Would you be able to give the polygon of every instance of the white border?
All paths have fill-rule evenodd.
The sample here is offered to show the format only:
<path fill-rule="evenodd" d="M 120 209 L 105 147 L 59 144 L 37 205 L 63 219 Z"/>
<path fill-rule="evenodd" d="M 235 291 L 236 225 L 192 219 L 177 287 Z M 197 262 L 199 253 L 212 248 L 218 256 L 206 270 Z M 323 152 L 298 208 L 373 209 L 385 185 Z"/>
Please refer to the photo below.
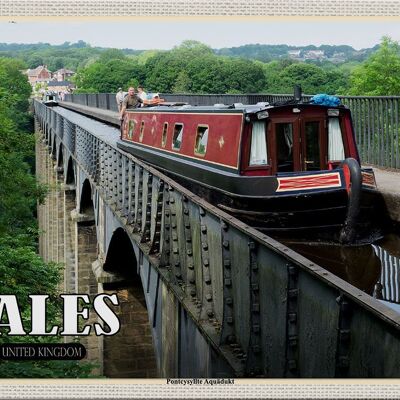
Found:
<path fill-rule="evenodd" d="M 201 398 L 242 399 L 256 398 L 271 399 L 389 399 L 400 398 L 400 380 L 262 380 L 235 380 L 235 385 L 170 385 L 165 379 L 145 380 L 122 380 L 118 379 L 90 380 L 0 380 L 0 399 L 14 400 L 18 399 L 82 399 L 110 399 L 169 398 L 197 399 Z M 159 17 L 164 19 L 170 17 L 214 17 L 218 18 L 247 17 L 320 17 L 391 17 L 397 19 L 400 15 L 400 0 L 244 0 L 113 0 L 0 0 L 0 20 L 12 17 L 32 19 L 46 17 L 77 18 L 148 17 Z"/>
<path fill-rule="evenodd" d="M 35 0 L 0 0 L 0 16 L 7 17 L 144 17 L 189 17 L 194 16 L 199 17 L 233 17 L 238 16 L 253 17 L 257 16 L 266 17 L 292 16 L 297 17 L 311 16 L 318 17 L 400 17 L 400 2 L 396 0 L 284 0 L 138 0 L 134 1 L 122 0 Z"/>

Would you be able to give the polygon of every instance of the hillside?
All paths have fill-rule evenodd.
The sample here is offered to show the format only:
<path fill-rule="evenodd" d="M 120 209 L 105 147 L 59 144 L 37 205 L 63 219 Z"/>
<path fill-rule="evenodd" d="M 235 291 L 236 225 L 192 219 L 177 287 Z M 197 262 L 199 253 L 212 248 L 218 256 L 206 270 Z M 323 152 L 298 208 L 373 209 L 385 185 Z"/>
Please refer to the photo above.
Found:
<path fill-rule="evenodd" d="M 368 58 L 370 54 L 378 49 L 379 45 L 366 49 L 356 50 L 350 46 L 344 45 L 333 46 L 329 45 L 323 45 L 318 47 L 313 45 L 301 46 L 253 44 L 248 44 L 242 46 L 229 48 L 213 49 L 213 52 L 218 55 L 242 58 L 267 62 L 278 59 L 291 59 L 299 61 L 304 61 L 320 63 L 326 61 L 335 63 L 352 62 L 361 62 Z M 76 43 L 72 43 L 66 42 L 60 45 L 52 45 L 48 43 L 22 44 L 10 43 L 12 44 L 0 43 L 0 56 L 16 58 L 22 59 L 26 64 L 28 68 L 34 68 L 39 65 L 47 65 L 50 70 L 56 70 L 63 67 L 74 70 L 98 59 L 103 52 L 109 49 L 101 47 L 94 47 L 81 40 Z M 130 49 L 122 49 L 121 51 L 126 55 L 139 55 L 145 50 Z"/>
<path fill-rule="evenodd" d="M 368 58 L 370 54 L 377 50 L 379 45 L 366 49 L 356 50 L 350 46 L 344 45 L 333 46 L 329 45 L 314 46 L 314 45 L 303 46 L 275 45 L 251 44 L 241 46 L 214 50 L 217 55 L 221 55 L 234 57 L 238 57 L 268 62 L 278 59 L 288 58 L 300 61 L 328 61 L 337 63 L 353 61 L 361 62 Z"/>

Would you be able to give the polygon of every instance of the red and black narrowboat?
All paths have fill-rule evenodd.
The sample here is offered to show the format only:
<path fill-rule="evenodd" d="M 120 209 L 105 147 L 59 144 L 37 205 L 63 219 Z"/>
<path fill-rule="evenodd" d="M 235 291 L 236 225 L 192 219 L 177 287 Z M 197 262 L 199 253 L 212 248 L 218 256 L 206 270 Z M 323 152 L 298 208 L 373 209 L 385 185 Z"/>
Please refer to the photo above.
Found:
<path fill-rule="evenodd" d="M 277 237 L 299 237 L 347 242 L 370 240 L 371 230 L 379 221 L 372 221 L 378 215 L 376 209 L 381 203 L 376 187 L 373 169 L 361 168 L 349 109 L 343 106 L 330 106 L 291 101 L 287 104 L 228 105 L 218 104 L 211 106 L 162 106 L 127 110 L 122 126 L 119 147 L 153 165 L 207 200 L 252 226 Z"/>

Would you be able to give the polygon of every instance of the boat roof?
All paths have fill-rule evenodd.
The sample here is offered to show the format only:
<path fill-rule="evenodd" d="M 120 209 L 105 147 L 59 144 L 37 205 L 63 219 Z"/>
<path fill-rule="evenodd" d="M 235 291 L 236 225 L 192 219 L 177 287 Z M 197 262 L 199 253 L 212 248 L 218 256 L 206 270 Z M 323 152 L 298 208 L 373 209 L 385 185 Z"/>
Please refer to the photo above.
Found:
<path fill-rule="evenodd" d="M 127 111 L 146 112 L 169 112 L 201 113 L 235 113 L 254 114 L 264 110 L 281 109 L 291 107 L 315 107 L 327 109 L 341 109 L 348 108 L 342 105 L 338 106 L 329 106 L 310 103 L 294 102 L 290 102 L 275 104 L 271 104 L 267 102 L 261 102 L 251 105 L 247 105 L 240 103 L 236 103 L 228 105 L 224 104 L 218 104 L 203 106 L 198 106 L 182 103 L 165 102 L 160 105 L 127 110 Z"/>

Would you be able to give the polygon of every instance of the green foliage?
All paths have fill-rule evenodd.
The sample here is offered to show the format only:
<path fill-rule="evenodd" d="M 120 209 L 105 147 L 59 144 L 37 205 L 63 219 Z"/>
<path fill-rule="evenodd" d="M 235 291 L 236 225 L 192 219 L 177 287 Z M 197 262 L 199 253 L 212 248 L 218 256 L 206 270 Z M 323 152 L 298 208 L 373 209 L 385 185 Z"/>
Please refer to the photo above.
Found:
<path fill-rule="evenodd" d="M 119 50 L 111 49 L 106 53 L 107 57 L 102 58 L 83 69 L 79 70 L 75 80 L 78 87 L 78 92 L 115 92 L 120 85 L 126 88 L 130 85 L 144 84 L 148 91 L 167 93 L 258 93 L 262 92 L 277 93 L 292 93 L 294 84 L 299 84 L 303 87 L 303 91 L 308 94 L 314 94 L 324 92 L 332 94 L 345 94 L 349 84 L 349 70 L 328 62 L 323 62 L 320 67 L 312 63 L 301 63 L 288 58 L 282 58 L 268 63 L 218 55 L 209 47 L 197 41 L 185 41 L 179 46 L 175 47 L 171 50 L 146 53 L 134 58 L 126 58 Z M 280 51 L 288 51 L 288 46 L 279 46 Z M 108 59 L 112 56 L 117 58 Z"/>
<path fill-rule="evenodd" d="M 322 45 L 318 47 L 313 45 L 303 46 L 276 45 L 254 44 L 248 44 L 246 45 L 229 48 L 224 48 L 215 50 L 215 54 L 227 56 L 243 58 L 260 61 L 266 63 L 276 60 L 287 58 L 289 50 L 300 50 L 300 55 L 304 56 L 307 51 L 312 50 L 320 50 L 324 51 L 324 56 L 328 59 L 334 60 L 336 55 L 340 54 L 345 61 L 355 61 L 359 62 L 364 60 L 376 49 L 374 48 L 357 51 L 350 46 L 344 45 Z"/>
<path fill-rule="evenodd" d="M 26 76 L 20 72 L 21 62 L 12 59 L 0 58 L 0 293 L 16 295 L 20 306 L 21 316 L 25 329 L 29 330 L 31 317 L 29 294 L 48 294 L 47 321 L 49 325 L 57 324 L 60 320 L 61 312 L 61 304 L 57 294 L 62 276 L 60 266 L 44 262 L 37 254 L 37 228 L 35 219 L 36 203 L 44 201 L 46 189 L 37 183 L 32 173 L 32 168 L 26 161 L 33 156 L 34 136 L 28 129 L 28 99 L 31 89 Z M 0 378 L 21 377 L 86 377 L 94 365 L 85 365 L 75 362 L 53 361 L 42 362 L 22 362 L 0 361 Z M 59 338 L 20 336 L 8 336 L 2 331 L 0 343 L 18 343 L 59 342 Z"/>
<path fill-rule="evenodd" d="M 93 47 L 81 40 L 76 43 L 72 43 L 66 42 L 60 45 L 51 45 L 47 43 L 29 44 L 10 44 L 0 43 L 0 57 L 3 56 L 17 58 L 23 61 L 26 68 L 35 68 L 40 65 L 47 65 L 48 69 L 53 72 L 63 67 L 74 71 L 87 65 L 90 61 L 99 59 L 99 57 L 103 57 L 106 61 L 115 58 L 121 58 L 121 53 L 123 56 L 128 55 L 140 54 L 142 51 L 126 49 L 122 50 L 112 49 L 106 49 L 98 47 Z"/>
<path fill-rule="evenodd" d="M 124 53 L 121 50 L 117 49 L 106 49 L 108 50 L 104 50 L 100 55 L 99 60 L 100 63 L 105 63 L 112 60 L 122 60 L 126 59 L 126 57 Z"/>
<path fill-rule="evenodd" d="M 28 103 L 28 99 L 31 93 L 31 87 L 26 77 L 19 71 L 23 68 L 23 64 L 19 61 L 5 58 L 0 58 L 0 102 L 2 105 L 3 111 L 3 115 L 15 122 L 18 129 L 30 129 L 30 119 L 27 113 L 29 105 Z"/>
<path fill-rule="evenodd" d="M 81 92 L 102 92 L 100 93 L 116 92 L 119 86 L 127 87 L 130 80 L 134 78 L 139 82 L 144 76 L 144 68 L 135 60 L 123 58 L 125 59 L 114 59 L 104 62 L 98 61 L 93 63 L 86 68 L 78 70 L 78 71 L 74 79 Z"/>
<path fill-rule="evenodd" d="M 1 293 L 16 295 L 22 312 L 22 316 L 24 327 L 30 327 L 30 304 L 28 294 L 48 294 L 50 297 L 47 313 L 49 320 L 56 320 L 58 311 L 59 311 L 57 286 L 60 280 L 60 268 L 57 264 L 45 263 L 36 253 L 36 246 L 30 235 L 22 233 L 14 236 L 6 235 L 0 236 L 0 278 Z M 1 339 L 8 339 L 5 335 Z"/>
<path fill-rule="evenodd" d="M 259 92 L 263 85 L 264 77 L 262 68 L 253 61 L 216 56 L 209 47 L 194 41 L 187 41 L 170 51 L 160 52 L 147 60 L 145 70 L 146 74 L 145 85 L 152 90 L 166 93 L 170 92 L 205 93 Z"/>
<path fill-rule="evenodd" d="M 348 84 L 348 73 L 336 67 L 327 69 L 322 68 L 310 63 L 293 62 L 292 60 L 282 60 L 269 63 L 264 66 L 264 71 L 266 79 L 265 91 L 269 93 L 292 93 L 295 84 L 300 84 L 304 94 L 310 94 L 323 93 L 338 94 L 347 90 Z"/>
<path fill-rule="evenodd" d="M 373 96 L 386 95 L 399 95 L 400 91 L 400 46 L 398 42 L 394 41 L 388 37 L 384 37 L 378 50 L 368 58 L 368 60 L 354 70 L 351 75 L 351 85 L 350 94 L 355 95 L 369 95 Z"/>

